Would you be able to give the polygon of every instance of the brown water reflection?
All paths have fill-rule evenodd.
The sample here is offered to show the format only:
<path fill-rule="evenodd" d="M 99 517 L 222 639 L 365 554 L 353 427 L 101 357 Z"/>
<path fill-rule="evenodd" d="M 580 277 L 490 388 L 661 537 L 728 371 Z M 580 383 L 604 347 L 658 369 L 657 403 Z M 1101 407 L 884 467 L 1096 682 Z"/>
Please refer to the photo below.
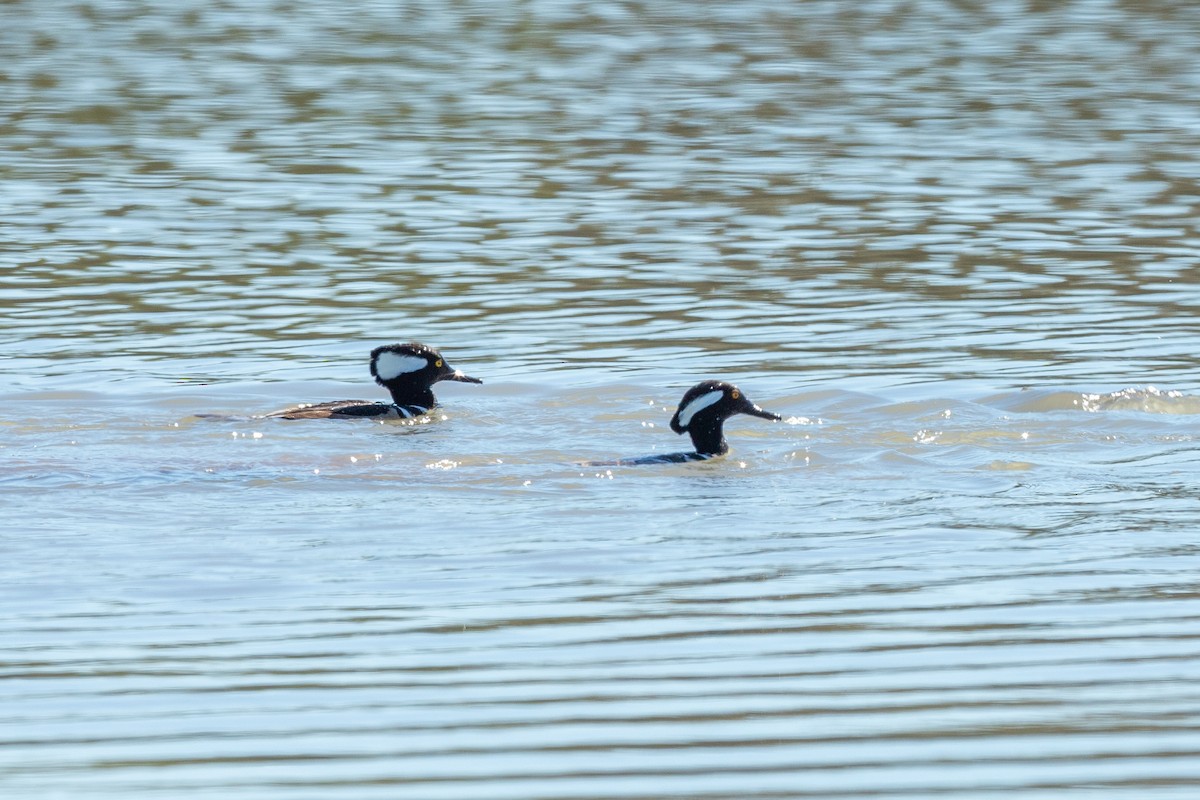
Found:
<path fill-rule="evenodd" d="M 568 3 L 164 4 L 104 1 L 73 4 L 6 2 L 0 12 L 0 380 L 0 494 L 5 508 L 0 786 L 31 796 L 446 797 L 1191 797 L 1197 772 L 1194 444 L 1200 125 L 1200 6 L 1165 2 Z M 475 396 L 446 391 L 446 420 L 419 428 L 199 422 L 195 411 L 242 413 L 371 391 L 364 354 L 394 339 L 428 339 L 488 381 Z M 733 460 L 664 471 L 587 474 L 572 462 L 675 448 L 664 422 L 684 386 L 719 374 L 794 417 L 787 426 L 732 426 Z"/>

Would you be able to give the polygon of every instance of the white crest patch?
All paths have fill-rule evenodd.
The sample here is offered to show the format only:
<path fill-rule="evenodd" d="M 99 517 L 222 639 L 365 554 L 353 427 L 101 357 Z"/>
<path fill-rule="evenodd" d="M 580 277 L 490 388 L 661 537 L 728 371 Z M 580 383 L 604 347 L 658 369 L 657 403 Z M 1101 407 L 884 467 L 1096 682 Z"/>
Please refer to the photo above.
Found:
<path fill-rule="evenodd" d="M 713 405 L 723 398 L 724 394 L 723 390 L 713 390 L 698 397 L 689 402 L 687 405 L 680 409 L 678 419 L 679 423 L 682 428 L 687 428 L 695 414 Z"/>
<path fill-rule="evenodd" d="M 428 363 L 424 357 L 408 354 L 400 354 L 389 351 L 385 351 L 378 356 L 375 365 L 376 373 L 381 380 L 391 380 L 401 375 L 418 371 L 427 367 Z"/>

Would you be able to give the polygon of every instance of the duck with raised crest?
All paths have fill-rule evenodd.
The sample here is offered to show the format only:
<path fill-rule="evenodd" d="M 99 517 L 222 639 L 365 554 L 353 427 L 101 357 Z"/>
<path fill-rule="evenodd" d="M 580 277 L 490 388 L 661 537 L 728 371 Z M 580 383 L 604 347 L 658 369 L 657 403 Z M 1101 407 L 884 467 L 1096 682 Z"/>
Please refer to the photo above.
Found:
<path fill-rule="evenodd" d="M 681 435 L 686 432 L 690 435 L 695 451 L 680 452 L 604 462 L 585 462 L 586 466 L 655 464 L 662 463 L 678 463 L 704 460 L 727 454 L 729 448 L 723 434 L 724 420 L 739 413 L 776 421 L 782 420 L 781 416 L 763 409 L 748 399 L 736 386 L 723 381 L 707 380 L 695 385 L 685 393 L 670 421 L 670 429 Z"/>
<path fill-rule="evenodd" d="M 440 353 L 432 347 L 418 343 L 382 345 L 372 350 L 370 358 L 370 371 L 376 382 L 390 392 L 392 403 L 350 400 L 300 405 L 262 415 L 269 418 L 298 419 L 329 418 L 339 419 L 358 418 L 389 419 L 406 419 L 425 414 L 436 406 L 437 402 L 431 388 L 434 383 L 445 380 L 478 384 L 483 382 L 450 367 Z"/>

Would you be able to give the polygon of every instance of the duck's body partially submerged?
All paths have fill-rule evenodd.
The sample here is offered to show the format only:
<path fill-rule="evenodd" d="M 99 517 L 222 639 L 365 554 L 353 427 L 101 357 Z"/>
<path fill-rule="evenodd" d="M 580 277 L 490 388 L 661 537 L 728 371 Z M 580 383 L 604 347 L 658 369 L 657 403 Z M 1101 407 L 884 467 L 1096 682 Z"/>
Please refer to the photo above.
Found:
<path fill-rule="evenodd" d="M 481 384 L 481 380 L 466 375 L 450 367 L 438 351 L 426 345 L 415 343 L 385 345 L 371 351 L 370 370 L 377 383 L 387 389 L 391 395 L 392 403 L 350 400 L 298 405 L 263 415 L 268 418 L 297 419 L 329 418 L 334 419 L 406 419 L 425 414 L 436 406 L 437 402 L 431 388 L 434 383 L 445 380 Z"/>
<path fill-rule="evenodd" d="M 729 417 L 740 413 L 776 421 L 781 419 L 780 415 L 764 410 L 744 396 L 736 386 L 722 381 L 708 380 L 694 386 L 686 392 L 670 421 L 672 430 L 681 435 L 687 431 L 696 450 L 600 462 L 584 462 L 588 466 L 657 464 L 701 461 L 726 454 L 730 449 L 723 435 L 723 423 Z"/>
<path fill-rule="evenodd" d="M 414 405 L 399 406 L 395 404 L 373 403 L 363 400 L 346 400 L 312 404 L 302 404 L 262 415 L 263 418 L 300 419 L 351 419 L 360 418 L 383 419 L 405 419 L 415 417 L 428 412 L 431 408 Z"/>

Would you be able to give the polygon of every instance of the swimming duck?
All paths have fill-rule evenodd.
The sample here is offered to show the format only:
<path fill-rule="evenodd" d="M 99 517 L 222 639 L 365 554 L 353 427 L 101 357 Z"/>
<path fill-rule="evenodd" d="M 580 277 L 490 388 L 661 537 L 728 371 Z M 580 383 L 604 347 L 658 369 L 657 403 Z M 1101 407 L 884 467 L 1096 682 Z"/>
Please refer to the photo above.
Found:
<path fill-rule="evenodd" d="M 725 454 L 730 450 L 723 434 L 723 423 L 727 418 L 740 413 L 775 421 L 781 420 L 781 416 L 763 409 L 751 401 L 734 385 L 720 380 L 708 380 L 697 384 L 685 393 L 670 421 L 670 427 L 677 434 L 689 433 L 695 450 L 690 452 L 680 452 L 604 462 L 585 462 L 587 466 L 675 463 L 705 460 Z"/>
<path fill-rule="evenodd" d="M 376 382 L 390 392 L 392 400 L 391 404 L 357 400 L 349 400 L 299 405 L 262 415 L 268 418 L 299 419 L 327 418 L 342 419 L 352 418 L 405 419 L 425 414 L 436 406 L 437 401 L 431 389 L 434 383 L 445 380 L 478 384 L 483 382 L 450 367 L 440 353 L 432 347 L 418 343 L 381 345 L 370 352 L 370 371 Z"/>

